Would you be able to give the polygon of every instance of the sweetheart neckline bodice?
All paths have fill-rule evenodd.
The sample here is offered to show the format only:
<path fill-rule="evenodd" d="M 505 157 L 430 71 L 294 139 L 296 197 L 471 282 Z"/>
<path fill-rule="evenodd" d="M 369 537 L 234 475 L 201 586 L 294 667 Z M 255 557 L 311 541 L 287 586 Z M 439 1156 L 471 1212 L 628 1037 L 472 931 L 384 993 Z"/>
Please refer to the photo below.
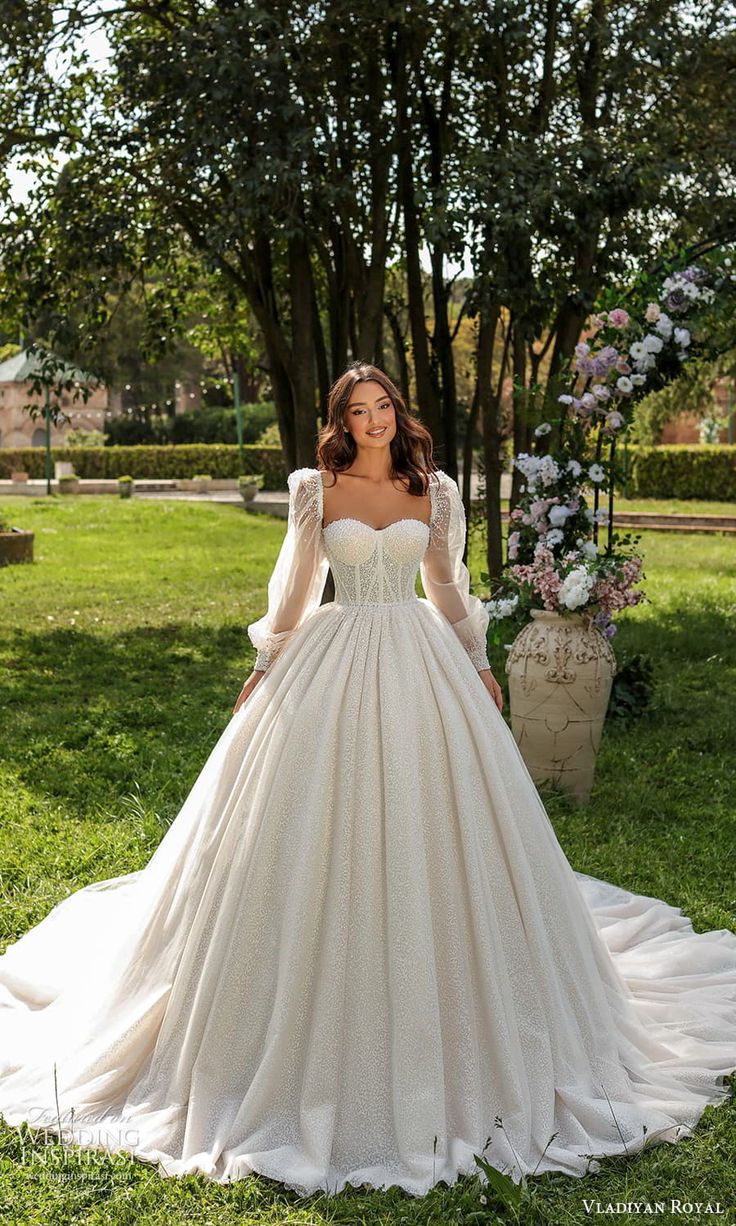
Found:
<path fill-rule="evenodd" d="M 373 532 L 380 533 L 386 531 L 398 524 L 408 522 L 419 523 L 429 531 L 431 525 L 415 517 L 403 517 L 394 521 L 380 528 L 376 528 L 360 520 L 353 517 L 339 517 L 334 520 L 330 521 L 321 528 L 324 533 L 331 525 L 344 522 L 355 523 L 359 524 Z"/>

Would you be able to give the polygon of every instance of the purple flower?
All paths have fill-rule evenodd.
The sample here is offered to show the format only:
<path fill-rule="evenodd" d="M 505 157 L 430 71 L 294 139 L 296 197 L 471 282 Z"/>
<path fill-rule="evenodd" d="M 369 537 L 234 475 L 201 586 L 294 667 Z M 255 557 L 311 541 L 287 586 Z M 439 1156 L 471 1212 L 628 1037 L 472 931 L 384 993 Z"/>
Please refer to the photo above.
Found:
<path fill-rule="evenodd" d="M 683 290 L 675 288 L 666 296 L 665 305 L 668 311 L 674 313 L 680 312 L 687 309 L 689 302 L 685 295 Z"/>

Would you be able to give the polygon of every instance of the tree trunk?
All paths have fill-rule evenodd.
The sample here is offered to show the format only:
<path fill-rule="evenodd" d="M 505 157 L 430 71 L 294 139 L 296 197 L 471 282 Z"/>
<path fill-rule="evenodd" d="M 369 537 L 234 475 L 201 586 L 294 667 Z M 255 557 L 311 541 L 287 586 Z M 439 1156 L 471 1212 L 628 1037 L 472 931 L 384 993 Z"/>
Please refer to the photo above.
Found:
<path fill-rule="evenodd" d="M 500 312 L 497 304 L 481 306 L 477 350 L 477 384 L 482 426 L 484 463 L 486 478 L 487 563 L 490 576 L 496 577 L 500 575 L 503 564 L 501 505 L 501 479 L 503 471 L 503 463 L 501 455 L 501 432 L 499 416 L 500 397 L 495 391 L 493 385 L 493 356 L 495 336 Z M 499 390 L 502 384 L 499 378 Z"/>
<path fill-rule="evenodd" d="M 288 269 L 291 310 L 291 347 L 292 359 L 289 373 L 294 406 L 295 467 L 313 466 L 315 459 L 317 420 L 315 368 L 315 347 L 312 273 L 307 242 L 302 231 L 291 236 L 288 242 Z"/>

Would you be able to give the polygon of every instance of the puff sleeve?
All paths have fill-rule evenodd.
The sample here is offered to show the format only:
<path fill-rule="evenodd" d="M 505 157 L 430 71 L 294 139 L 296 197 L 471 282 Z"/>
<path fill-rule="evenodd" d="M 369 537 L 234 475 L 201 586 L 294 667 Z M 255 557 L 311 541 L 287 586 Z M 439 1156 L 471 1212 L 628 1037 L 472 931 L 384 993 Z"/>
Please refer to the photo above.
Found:
<path fill-rule="evenodd" d="M 248 636 L 257 652 L 254 670 L 266 671 L 280 653 L 295 631 L 319 605 L 329 567 L 322 540 L 322 474 L 316 469 L 305 468 L 292 471 L 288 477 L 289 501 L 287 530 L 268 584 L 267 610 L 260 619 L 247 626 Z"/>
<path fill-rule="evenodd" d="M 439 483 L 434 488 L 432 522 L 429 544 L 420 564 L 420 575 L 426 597 L 445 615 L 477 670 L 490 669 L 487 653 L 487 629 L 490 615 L 480 598 L 470 593 L 470 573 L 463 561 L 466 533 L 466 517 L 461 495 L 456 482 L 447 474 L 439 470 L 435 475 Z"/>

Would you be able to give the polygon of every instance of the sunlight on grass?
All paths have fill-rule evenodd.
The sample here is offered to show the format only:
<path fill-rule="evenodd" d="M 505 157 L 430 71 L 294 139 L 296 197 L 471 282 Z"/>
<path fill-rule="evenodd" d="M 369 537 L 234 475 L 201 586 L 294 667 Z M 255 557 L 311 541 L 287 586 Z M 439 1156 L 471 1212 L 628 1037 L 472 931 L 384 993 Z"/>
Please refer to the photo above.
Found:
<path fill-rule="evenodd" d="M 0 932 L 2 947 L 40 920 L 58 900 L 81 885 L 143 867 L 176 814 L 231 713 L 232 703 L 254 660 L 244 627 L 264 612 L 268 577 L 285 530 L 285 521 L 246 513 L 238 506 L 84 498 L 0 500 L 14 521 L 36 531 L 36 562 L 0 570 L 0 699 L 4 716 L 0 730 Z M 655 662 L 656 690 L 653 709 L 636 724 L 606 727 L 591 803 L 576 810 L 559 793 L 544 793 L 551 817 L 572 867 L 682 906 L 698 928 L 736 928 L 733 710 L 736 699 L 735 548 L 728 537 L 649 534 L 643 536 L 648 601 L 624 616 L 615 644 L 620 660 L 642 651 Z M 452 1188 L 440 1184 L 422 1201 L 396 1190 L 304 1199 L 259 1176 L 225 1187 L 199 1178 L 163 1179 L 143 1163 L 101 1154 L 91 1170 L 69 1153 L 35 1168 L 19 1130 L 0 1127 L 0 1205 L 16 1223 L 83 1222 L 111 1226 L 182 1223 L 384 1224 L 388 1226 L 492 1222 L 589 1223 L 582 1201 L 681 1199 L 730 1202 L 736 1146 L 736 1106 L 733 1102 L 707 1109 L 694 1138 L 602 1164 L 601 1170 L 581 1181 L 554 1174 L 535 1180 L 518 1212 L 469 1175 Z M 473 545 L 472 571 L 481 570 L 479 548 Z M 71 1179 L 54 1178 L 65 1162 Z"/>

